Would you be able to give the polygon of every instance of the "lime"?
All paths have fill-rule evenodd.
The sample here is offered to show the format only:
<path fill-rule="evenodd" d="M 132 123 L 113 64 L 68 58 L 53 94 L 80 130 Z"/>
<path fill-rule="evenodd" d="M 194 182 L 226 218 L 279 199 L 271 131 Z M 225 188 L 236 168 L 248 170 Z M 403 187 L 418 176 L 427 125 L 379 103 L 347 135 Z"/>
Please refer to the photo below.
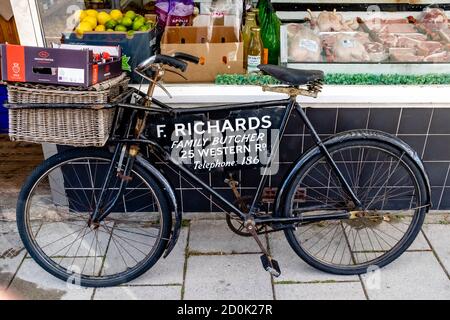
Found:
<path fill-rule="evenodd" d="M 111 18 L 115 20 L 117 20 L 121 19 L 123 15 L 121 11 L 116 9 L 115 9 L 110 12 L 110 14 Z"/>
<path fill-rule="evenodd" d="M 120 32 L 127 32 L 127 28 L 125 26 L 121 25 L 117 25 L 114 30 Z"/>
<path fill-rule="evenodd" d="M 111 16 L 106 12 L 100 12 L 97 17 L 98 23 L 101 25 L 105 25 L 110 19 L 111 21 Z"/>
<path fill-rule="evenodd" d="M 110 32 L 114 32 L 114 29 L 108 29 L 105 31 Z"/>
<path fill-rule="evenodd" d="M 133 30 L 137 31 L 138 30 L 143 26 L 145 25 L 145 23 L 144 25 L 145 21 L 139 20 L 135 20 L 133 23 L 133 27 L 132 25 Z"/>
<path fill-rule="evenodd" d="M 118 18 L 120 19 L 116 20 L 117 25 L 118 24 L 122 24 L 122 22 L 123 18 Z"/>
<path fill-rule="evenodd" d="M 105 23 L 105 27 L 108 29 L 113 29 L 117 26 L 117 22 L 114 20 L 112 19 L 110 20 Z"/>
<path fill-rule="evenodd" d="M 131 37 L 133 36 L 135 31 L 131 30 L 130 29 L 127 33 L 128 36 Z"/>
<path fill-rule="evenodd" d="M 90 24 L 91 24 L 93 30 L 97 25 L 97 19 L 93 16 L 88 16 L 82 20 L 82 22 L 86 22 Z"/>
<path fill-rule="evenodd" d="M 127 28 L 132 26 L 133 24 L 133 22 L 131 18 L 126 16 L 122 19 L 122 23 L 121 24 L 126 27 L 127 27 Z"/>
<path fill-rule="evenodd" d="M 142 15 L 138 14 L 138 16 L 137 14 L 134 20 L 134 21 L 139 19 L 140 20 L 144 20 L 145 22 L 145 19 Z"/>
<path fill-rule="evenodd" d="M 131 19 L 132 20 L 134 20 L 136 16 L 136 13 L 134 11 L 130 10 L 125 13 L 125 17 L 127 17 Z"/>
<path fill-rule="evenodd" d="M 146 31 L 150 30 L 150 26 L 146 25 L 144 25 L 140 27 L 139 30 L 140 31 Z"/>

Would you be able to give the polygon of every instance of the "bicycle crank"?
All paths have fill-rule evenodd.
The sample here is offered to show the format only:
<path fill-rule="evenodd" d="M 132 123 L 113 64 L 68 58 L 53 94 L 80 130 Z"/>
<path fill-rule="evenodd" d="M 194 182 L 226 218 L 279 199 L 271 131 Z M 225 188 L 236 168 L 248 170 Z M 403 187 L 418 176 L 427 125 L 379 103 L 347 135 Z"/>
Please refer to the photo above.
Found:
<path fill-rule="evenodd" d="M 256 226 L 254 220 L 250 218 L 245 221 L 244 225 L 247 230 L 255 240 L 263 253 L 260 257 L 263 267 L 265 270 L 275 277 L 279 277 L 281 274 L 281 270 L 277 261 L 271 257 L 266 248 L 262 243 L 257 234 L 256 230 Z"/>

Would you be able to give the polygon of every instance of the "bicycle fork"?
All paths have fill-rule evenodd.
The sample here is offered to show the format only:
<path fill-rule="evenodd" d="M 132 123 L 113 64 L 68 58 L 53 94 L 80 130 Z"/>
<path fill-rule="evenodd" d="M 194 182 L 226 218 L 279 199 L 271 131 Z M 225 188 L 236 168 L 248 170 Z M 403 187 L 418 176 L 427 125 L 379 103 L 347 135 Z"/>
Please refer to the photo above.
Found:
<path fill-rule="evenodd" d="M 98 227 L 98 223 L 108 216 L 122 195 L 124 189 L 128 182 L 132 180 L 131 172 L 134 162 L 139 150 L 138 146 L 134 145 L 128 146 L 124 144 L 118 144 L 115 151 L 101 190 L 100 195 L 96 202 L 96 206 L 89 220 L 89 227 L 92 223 L 96 227 Z M 118 177 L 121 181 L 115 196 L 111 200 L 106 194 L 111 182 L 112 177 Z"/>

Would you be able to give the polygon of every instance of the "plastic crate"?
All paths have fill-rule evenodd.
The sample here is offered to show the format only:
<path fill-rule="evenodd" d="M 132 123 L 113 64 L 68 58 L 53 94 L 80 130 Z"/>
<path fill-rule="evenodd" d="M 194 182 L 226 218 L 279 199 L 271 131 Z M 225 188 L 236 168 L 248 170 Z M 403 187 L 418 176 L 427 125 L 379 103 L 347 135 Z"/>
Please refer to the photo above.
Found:
<path fill-rule="evenodd" d="M 8 131 L 8 111 L 5 107 L 4 109 L 3 103 L 7 101 L 7 91 L 6 86 L 2 85 L 0 85 L 0 133 L 7 133 Z"/>

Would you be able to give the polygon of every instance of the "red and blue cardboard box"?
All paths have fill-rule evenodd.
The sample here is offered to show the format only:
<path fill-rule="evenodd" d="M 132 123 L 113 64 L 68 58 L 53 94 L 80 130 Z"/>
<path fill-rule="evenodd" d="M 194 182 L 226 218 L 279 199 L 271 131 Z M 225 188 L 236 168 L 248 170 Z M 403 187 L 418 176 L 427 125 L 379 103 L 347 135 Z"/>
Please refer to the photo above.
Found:
<path fill-rule="evenodd" d="M 121 54 L 120 47 L 87 46 L 65 45 L 58 45 L 54 48 L 47 48 L 4 44 L 0 44 L 1 68 L 1 80 L 13 82 L 25 82 L 71 86 L 78 86 L 87 87 L 120 75 L 122 71 L 121 68 Z M 115 54 L 110 54 L 110 58 L 106 61 L 95 61 L 93 54 L 104 51 Z"/>

